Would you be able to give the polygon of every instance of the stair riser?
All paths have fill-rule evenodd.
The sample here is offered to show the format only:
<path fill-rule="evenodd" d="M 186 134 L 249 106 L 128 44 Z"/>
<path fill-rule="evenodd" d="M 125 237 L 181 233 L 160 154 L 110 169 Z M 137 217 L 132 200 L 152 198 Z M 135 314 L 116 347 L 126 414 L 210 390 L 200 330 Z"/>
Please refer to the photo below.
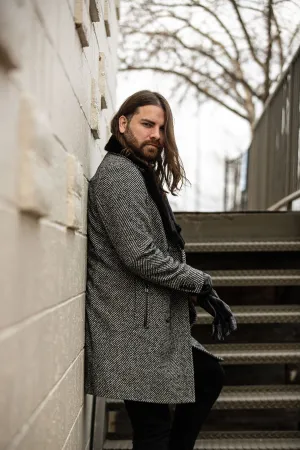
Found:
<path fill-rule="evenodd" d="M 245 242 L 258 241 L 274 241 L 299 240 L 300 220 L 300 215 L 298 212 L 288 213 L 284 213 L 279 212 L 275 213 L 251 213 L 218 213 L 214 214 L 196 213 L 175 213 L 176 220 L 182 228 L 183 235 L 186 242 L 229 242 L 233 240 L 237 242 L 241 241 Z"/>
<path fill-rule="evenodd" d="M 227 431 L 231 430 L 240 431 L 268 430 L 272 431 L 289 430 L 298 430 L 299 420 L 300 419 L 299 410 L 295 409 L 290 411 L 277 409 L 279 410 L 233 410 L 229 411 L 223 410 L 212 410 L 203 427 L 203 431 Z"/>
<path fill-rule="evenodd" d="M 226 338 L 226 343 L 262 343 L 260 342 L 269 343 L 285 343 L 300 342 L 300 327 L 298 323 L 284 324 L 238 324 L 238 329 Z M 201 324 L 195 324 L 192 328 L 192 336 L 196 338 L 201 344 L 212 344 L 216 343 L 211 337 L 211 325 Z"/>
<path fill-rule="evenodd" d="M 206 271 L 215 270 L 279 270 L 300 269 L 300 263 L 299 252 L 244 252 L 208 253 L 187 253 L 187 263 L 192 266 L 200 270 Z"/>
<path fill-rule="evenodd" d="M 212 409 L 202 429 L 204 431 L 264 431 L 268 430 L 270 431 L 297 430 L 300 418 L 297 409 L 288 411 L 282 410 L 239 410 L 225 411 Z M 132 435 L 132 429 L 130 420 L 124 407 L 120 410 L 109 413 L 109 426 L 107 432 L 107 439 L 130 439 Z M 170 406 L 171 419 L 174 413 L 174 408 Z"/>
<path fill-rule="evenodd" d="M 216 289 L 220 298 L 230 305 L 257 305 L 258 307 L 261 305 L 279 305 L 300 304 L 300 286 L 234 286 L 236 287 L 228 286 L 220 286 Z"/>
<path fill-rule="evenodd" d="M 234 386 L 243 385 L 275 385 L 288 383 L 293 384 L 300 384 L 300 364 L 271 364 L 249 365 L 227 365 L 222 363 L 226 375 L 225 382 L 226 385 Z"/>

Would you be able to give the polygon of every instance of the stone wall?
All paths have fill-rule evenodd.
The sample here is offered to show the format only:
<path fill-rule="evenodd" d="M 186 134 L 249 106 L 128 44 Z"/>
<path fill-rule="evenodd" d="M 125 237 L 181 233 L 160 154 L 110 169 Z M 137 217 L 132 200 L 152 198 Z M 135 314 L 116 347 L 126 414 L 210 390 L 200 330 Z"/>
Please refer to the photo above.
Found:
<path fill-rule="evenodd" d="M 2 0 L 0 4 L 0 250 L 0 297 L 1 301 L 0 332 L 0 450 L 79 450 L 88 448 L 90 425 L 90 406 L 83 395 L 84 315 L 86 258 L 86 211 L 88 182 L 102 158 L 104 145 L 109 135 L 109 120 L 114 110 L 115 100 L 117 59 L 116 55 L 119 5 L 116 0 Z"/>

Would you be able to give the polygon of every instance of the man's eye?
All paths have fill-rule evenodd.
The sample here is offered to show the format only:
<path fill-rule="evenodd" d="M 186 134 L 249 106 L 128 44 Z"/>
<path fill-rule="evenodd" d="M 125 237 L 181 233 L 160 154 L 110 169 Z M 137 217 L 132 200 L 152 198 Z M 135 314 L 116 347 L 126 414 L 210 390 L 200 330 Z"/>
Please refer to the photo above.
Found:
<path fill-rule="evenodd" d="M 152 125 L 149 123 L 143 123 L 144 126 L 150 128 Z"/>

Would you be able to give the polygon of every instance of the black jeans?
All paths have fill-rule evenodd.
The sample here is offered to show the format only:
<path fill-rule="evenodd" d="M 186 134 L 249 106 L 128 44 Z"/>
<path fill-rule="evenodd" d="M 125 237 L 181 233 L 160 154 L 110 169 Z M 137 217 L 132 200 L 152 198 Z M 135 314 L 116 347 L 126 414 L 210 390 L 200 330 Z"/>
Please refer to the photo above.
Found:
<path fill-rule="evenodd" d="M 130 419 L 133 431 L 133 450 L 192 450 L 199 432 L 213 405 L 221 392 L 224 382 L 225 373 L 223 368 L 217 360 L 193 347 L 192 349 L 193 357 L 196 401 L 193 403 L 180 403 L 176 405 L 172 422 L 169 404 L 151 403 L 128 400 L 124 400 L 125 406 Z"/>

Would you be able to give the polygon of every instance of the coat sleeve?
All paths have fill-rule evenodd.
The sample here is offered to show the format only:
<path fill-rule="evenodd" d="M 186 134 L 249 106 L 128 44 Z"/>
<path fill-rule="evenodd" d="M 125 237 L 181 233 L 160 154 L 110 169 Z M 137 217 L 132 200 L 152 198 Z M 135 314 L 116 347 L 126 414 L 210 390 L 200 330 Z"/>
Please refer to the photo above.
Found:
<path fill-rule="evenodd" d="M 119 257 L 129 270 L 146 280 L 169 288 L 191 293 L 200 293 L 204 280 L 204 273 L 188 265 L 175 260 L 170 256 L 165 256 L 159 248 L 154 244 L 151 232 L 151 223 L 149 215 L 148 194 L 142 175 L 134 165 L 122 162 L 106 168 L 105 172 L 94 184 L 94 195 L 96 206 L 108 235 Z"/>

